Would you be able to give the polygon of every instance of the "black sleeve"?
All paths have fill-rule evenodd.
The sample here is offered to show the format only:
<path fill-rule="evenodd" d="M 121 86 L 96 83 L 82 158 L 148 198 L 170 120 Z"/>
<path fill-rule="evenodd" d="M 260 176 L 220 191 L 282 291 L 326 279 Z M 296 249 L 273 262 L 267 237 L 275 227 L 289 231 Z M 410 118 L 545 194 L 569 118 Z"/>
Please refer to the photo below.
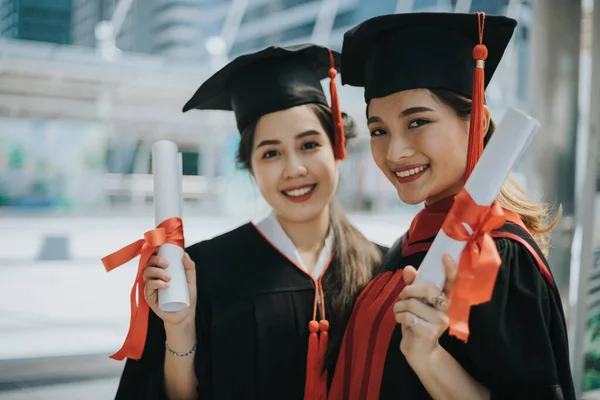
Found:
<path fill-rule="evenodd" d="M 210 278 L 206 272 L 209 265 L 218 265 L 209 256 L 208 251 L 201 251 L 208 248 L 207 242 L 202 242 L 189 248 L 188 253 L 196 265 L 197 279 L 197 296 L 196 319 L 197 347 L 194 363 L 196 376 L 198 381 L 197 392 L 200 399 L 212 399 L 212 379 L 211 366 L 212 364 L 210 327 L 212 318 L 210 300 L 210 293 L 208 289 L 210 286 Z"/>
<path fill-rule="evenodd" d="M 492 392 L 492 399 L 565 400 L 575 399 L 568 358 L 568 343 L 560 298 L 541 273 L 535 260 L 526 248 L 516 241 L 503 238 L 496 240 L 502 263 L 491 301 L 472 308 L 469 322 L 470 336 L 466 345 L 466 359 L 463 364 L 469 372 Z"/>
<path fill-rule="evenodd" d="M 148 332 L 142 357 L 138 360 L 127 359 L 120 381 L 115 399 L 118 400 L 123 399 L 140 400 L 144 399 L 153 400 L 167 400 L 164 388 L 164 378 L 163 371 L 165 352 L 165 334 L 163 321 L 151 310 L 149 311 Z"/>
<path fill-rule="evenodd" d="M 138 360 L 127 359 L 120 381 L 115 400 L 141 400 L 168 400 L 165 392 L 164 383 L 165 342 L 166 338 L 163 321 L 150 309 L 149 313 L 148 332 L 142 357 Z M 209 318 L 210 318 L 207 293 L 203 286 L 202 267 L 199 244 L 186 249 L 192 259 L 196 263 L 197 277 L 197 296 L 196 319 L 197 349 L 194 357 L 195 371 L 198 381 L 197 391 L 201 398 L 210 398 L 210 339 L 208 334 Z"/>

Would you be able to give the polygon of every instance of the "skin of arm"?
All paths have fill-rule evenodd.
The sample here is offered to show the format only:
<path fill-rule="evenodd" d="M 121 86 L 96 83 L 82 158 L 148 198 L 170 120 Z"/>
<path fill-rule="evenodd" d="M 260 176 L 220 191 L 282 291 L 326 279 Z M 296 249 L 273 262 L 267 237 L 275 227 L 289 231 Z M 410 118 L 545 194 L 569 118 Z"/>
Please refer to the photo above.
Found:
<path fill-rule="evenodd" d="M 175 356 L 165 349 L 164 375 L 165 389 L 167 397 L 171 400 L 180 400 L 197 399 L 196 387 L 198 382 L 195 374 L 194 365 L 194 353 L 184 356 Z M 173 327 L 165 326 L 167 344 L 174 352 L 186 352 L 192 348 L 196 342 L 196 330 L 194 321 L 189 321 Z"/>

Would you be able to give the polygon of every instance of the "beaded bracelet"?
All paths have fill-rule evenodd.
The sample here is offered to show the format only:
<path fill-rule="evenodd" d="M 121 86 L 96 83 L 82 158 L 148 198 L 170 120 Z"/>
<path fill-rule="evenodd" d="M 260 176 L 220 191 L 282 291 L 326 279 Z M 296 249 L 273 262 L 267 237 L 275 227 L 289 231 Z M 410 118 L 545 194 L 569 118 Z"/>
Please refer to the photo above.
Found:
<path fill-rule="evenodd" d="M 195 342 L 191 349 L 185 352 L 177 352 L 171 349 L 168 345 L 166 341 L 165 342 L 166 349 L 170 352 L 169 353 L 175 356 L 182 357 L 190 355 L 194 353 L 196 349 L 197 345 L 197 342 Z"/>

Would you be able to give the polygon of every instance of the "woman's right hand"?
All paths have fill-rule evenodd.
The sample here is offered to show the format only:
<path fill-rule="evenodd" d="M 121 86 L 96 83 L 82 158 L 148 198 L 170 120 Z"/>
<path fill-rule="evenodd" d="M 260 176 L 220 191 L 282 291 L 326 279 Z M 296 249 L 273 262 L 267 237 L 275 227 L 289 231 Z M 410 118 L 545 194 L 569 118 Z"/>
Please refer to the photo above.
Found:
<path fill-rule="evenodd" d="M 185 272 L 189 294 L 190 305 L 182 310 L 174 312 L 166 312 L 159 309 L 158 302 L 158 289 L 165 289 L 169 287 L 171 278 L 165 269 L 168 267 L 168 261 L 155 254 L 149 259 L 148 264 L 144 267 L 143 276 L 145 284 L 144 296 L 151 309 L 162 319 L 165 325 L 165 329 L 173 328 L 185 324 L 192 323 L 195 319 L 197 293 L 195 264 L 191 259 L 185 252 L 182 259 Z"/>

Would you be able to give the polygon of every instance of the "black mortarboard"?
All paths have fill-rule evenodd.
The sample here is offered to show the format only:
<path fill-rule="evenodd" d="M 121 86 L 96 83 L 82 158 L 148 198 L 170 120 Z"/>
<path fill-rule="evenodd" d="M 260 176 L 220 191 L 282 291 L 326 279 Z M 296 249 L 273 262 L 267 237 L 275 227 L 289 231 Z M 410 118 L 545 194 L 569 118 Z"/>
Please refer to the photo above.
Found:
<path fill-rule="evenodd" d="M 343 84 L 364 87 L 366 101 L 404 90 L 420 88 L 441 89 L 449 89 L 471 99 L 475 64 L 472 56 L 474 47 L 479 43 L 478 14 L 438 13 L 413 13 L 386 15 L 372 18 L 358 25 L 345 33 L 343 42 L 342 79 Z M 485 61 L 485 76 L 484 87 L 488 84 L 500 61 L 517 25 L 515 20 L 507 17 L 486 15 L 483 33 L 483 44 L 487 47 L 488 55 Z"/>
<path fill-rule="evenodd" d="M 342 84 L 365 87 L 365 99 L 368 103 L 372 99 L 411 89 L 444 89 L 453 91 L 472 100 L 465 180 L 469 176 L 483 151 L 484 92 L 500 62 L 517 24 L 514 19 L 501 16 L 487 16 L 482 12 L 471 14 L 445 13 L 418 13 L 386 15 L 372 18 L 358 25 L 345 33 L 342 51 Z"/>
<path fill-rule="evenodd" d="M 328 105 L 320 81 L 328 76 L 330 65 L 329 49 L 316 45 L 304 44 L 290 47 L 270 47 L 255 53 L 242 55 L 232 61 L 203 83 L 190 100 L 184 105 L 183 112 L 194 109 L 234 111 L 238 128 L 242 132 L 247 125 L 266 114 L 303 104 L 314 103 Z M 335 53 L 336 63 L 340 64 L 340 53 Z"/>

